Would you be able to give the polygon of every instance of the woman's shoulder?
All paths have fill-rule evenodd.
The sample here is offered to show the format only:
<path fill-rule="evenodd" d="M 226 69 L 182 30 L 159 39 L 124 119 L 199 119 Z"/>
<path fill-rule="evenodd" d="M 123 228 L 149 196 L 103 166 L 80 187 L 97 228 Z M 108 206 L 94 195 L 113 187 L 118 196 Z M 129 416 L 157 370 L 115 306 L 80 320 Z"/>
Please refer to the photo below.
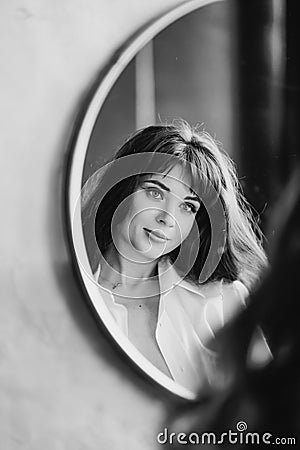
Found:
<path fill-rule="evenodd" d="M 220 280 L 207 282 L 203 284 L 197 284 L 189 280 L 185 279 L 178 286 L 182 288 L 180 297 L 183 304 L 187 304 L 191 307 L 196 307 L 200 304 L 214 303 L 216 305 L 221 305 L 226 315 L 232 315 L 237 310 L 245 308 L 246 304 L 246 300 L 249 294 L 247 287 L 239 280 L 230 281 Z"/>
<path fill-rule="evenodd" d="M 243 305 L 246 306 L 246 300 L 249 295 L 249 293 L 248 289 L 243 282 L 237 279 L 233 281 L 229 282 L 224 281 L 222 284 L 222 292 L 223 300 L 226 301 L 230 301 L 230 300 L 238 302 Z"/>
<path fill-rule="evenodd" d="M 231 282 L 223 282 L 222 297 L 222 301 L 224 320 L 226 322 L 230 320 L 243 310 L 245 309 L 246 305 L 246 300 L 249 295 L 249 292 L 246 286 L 239 280 L 236 280 Z"/>
<path fill-rule="evenodd" d="M 173 287 L 178 294 L 183 304 L 187 303 L 192 306 L 194 303 L 196 307 L 200 304 L 202 305 L 208 302 L 225 302 L 228 306 L 235 305 L 245 306 L 246 302 L 245 301 L 249 294 L 247 287 L 239 280 L 227 281 L 225 279 L 211 280 L 201 284 L 187 277 L 182 276 L 168 260 L 166 261 L 163 260 L 160 264 L 160 270 L 168 268 L 166 273 L 161 272 L 160 279 L 161 287 L 165 287 L 164 279 L 166 278 L 168 282 L 167 285 Z"/>
<path fill-rule="evenodd" d="M 185 278 L 179 283 L 180 287 L 200 295 L 206 298 L 215 297 L 216 295 L 220 295 L 226 298 L 229 297 L 234 297 L 238 299 L 242 302 L 246 299 L 249 294 L 249 292 L 247 288 L 243 282 L 237 279 L 233 281 L 227 281 L 223 279 L 211 281 L 201 284 L 195 282 L 189 279 Z"/>
<path fill-rule="evenodd" d="M 200 328 L 207 327 L 211 332 L 206 334 L 214 337 L 218 330 L 244 310 L 246 304 L 245 300 L 249 293 L 247 288 L 242 282 L 238 280 L 227 282 L 221 280 L 217 281 L 212 281 L 198 286 L 190 282 L 186 282 L 193 286 L 194 294 L 186 289 L 180 291 L 180 302 L 183 308 L 190 318 L 196 330 L 200 332 Z"/>
<path fill-rule="evenodd" d="M 203 284 L 199 284 L 192 281 L 188 279 L 183 279 L 178 285 L 176 289 L 179 299 L 180 303 L 189 314 L 197 316 L 200 310 L 204 309 L 208 303 L 213 304 L 217 307 L 221 307 L 222 297 L 222 281 L 218 281 L 210 282 Z"/>

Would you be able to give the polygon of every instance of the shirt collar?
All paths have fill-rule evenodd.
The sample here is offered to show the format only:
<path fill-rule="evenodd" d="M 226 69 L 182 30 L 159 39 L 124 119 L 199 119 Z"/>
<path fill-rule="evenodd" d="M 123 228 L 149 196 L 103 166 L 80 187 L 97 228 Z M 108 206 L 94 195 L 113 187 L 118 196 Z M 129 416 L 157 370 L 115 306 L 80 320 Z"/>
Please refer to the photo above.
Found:
<path fill-rule="evenodd" d="M 197 294 L 203 297 L 205 297 L 200 291 L 199 287 L 195 284 L 190 281 L 185 280 L 183 276 L 178 273 L 174 266 L 171 262 L 169 258 L 163 258 L 158 262 L 158 272 L 159 276 L 160 290 L 162 294 L 177 286 L 179 286 L 187 290 Z"/>
<path fill-rule="evenodd" d="M 179 274 L 171 262 L 169 257 L 163 257 L 158 263 L 158 276 L 161 294 L 163 294 L 178 286 L 203 297 L 205 297 L 205 295 L 201 293 L 199 287 L 191 282 L 184 279 L 184 277 Z M 98 280 L 101 270 L 101 264 L 99 263 L 98 267 L 94 275 L 96 281 L 98 284 Z"/>

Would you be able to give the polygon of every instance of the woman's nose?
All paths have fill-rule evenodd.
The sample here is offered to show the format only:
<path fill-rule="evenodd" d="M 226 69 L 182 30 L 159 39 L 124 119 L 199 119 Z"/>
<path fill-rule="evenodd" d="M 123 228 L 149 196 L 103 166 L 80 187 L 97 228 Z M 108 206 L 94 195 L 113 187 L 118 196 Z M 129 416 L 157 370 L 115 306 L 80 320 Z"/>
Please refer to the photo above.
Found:
<path fill-rule="evenodd" d="M 171 214 L 166 211 L 161 211 L 157 213 L 156 219 L 157 223 L 162 224 L 169 227 L 174 227 L 175 225 L 175 219 Z"/>

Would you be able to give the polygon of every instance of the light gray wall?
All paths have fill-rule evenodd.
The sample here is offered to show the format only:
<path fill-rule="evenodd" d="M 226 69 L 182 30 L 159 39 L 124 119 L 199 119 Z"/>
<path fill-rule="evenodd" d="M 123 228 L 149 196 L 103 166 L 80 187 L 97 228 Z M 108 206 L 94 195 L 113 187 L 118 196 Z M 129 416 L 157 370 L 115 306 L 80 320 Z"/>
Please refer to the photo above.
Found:
<path fill-rule="evenodd" d="M 0 348 L 1 359 L 0 378 L 0 423 L 1 449 L 12 450 L 116 449 L 153 449 L 157 431 L 164 416 L 163 396 L 142 379 L 116 354 L 100 332 L 86 307 L 71 270 L 62 225 L 62 183 L 66 148 L 73 122 L 82 98 L 99 69 L 106 63 L 112 52 L 134 31 L 148 20 L 169 7 L 181 3 L 176 0 L 125 0 L 38 0 L 2 0 L 0 4 L 0 50 L 1 60 L 0 83 L 1 94 L 0 111 L 1 135 L 1 244 L 0 285 L 1 307 Z"/>

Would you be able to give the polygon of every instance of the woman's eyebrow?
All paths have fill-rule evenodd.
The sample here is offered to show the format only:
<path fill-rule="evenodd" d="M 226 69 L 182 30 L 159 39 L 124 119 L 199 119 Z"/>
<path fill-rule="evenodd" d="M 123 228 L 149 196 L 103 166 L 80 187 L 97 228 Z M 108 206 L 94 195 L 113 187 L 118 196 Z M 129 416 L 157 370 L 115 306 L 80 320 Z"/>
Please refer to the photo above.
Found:
<path fill-rule="evenodd" d="M 166 186 L 166 185 L 161 182 L 157 180 L 153 180 L 151 179 L 147 180 L 147 179 L 142 182 L 147 183 L 152 183 L 160 187 L 164 190 L 168 192 L 171 192 L 170 188 Z M 184 197 L 184 200 L 191 200 L 196 201 L 200 203 L 200 200 L 196 194 L 192 196 L 188 196 Z"/>
<path fill-rule="evenodd" d="M 191 200 L 199 202 L 197 203 L 201 203 L 201 202 L 198 196 L 196 195 L 194 196 L 187 196 L 183 199 L 186 200 Z"/>
<path fill-rule="evenodd" d="M 152 183 L 159 186 L 160 187 L 164 190 L 168 192 L 170 192 L 170 190 L 167 186 L 160 182 L 161 181 L 156 180 L 148 179 L 150 180 L 145 180 L 142 182 Z"/>

